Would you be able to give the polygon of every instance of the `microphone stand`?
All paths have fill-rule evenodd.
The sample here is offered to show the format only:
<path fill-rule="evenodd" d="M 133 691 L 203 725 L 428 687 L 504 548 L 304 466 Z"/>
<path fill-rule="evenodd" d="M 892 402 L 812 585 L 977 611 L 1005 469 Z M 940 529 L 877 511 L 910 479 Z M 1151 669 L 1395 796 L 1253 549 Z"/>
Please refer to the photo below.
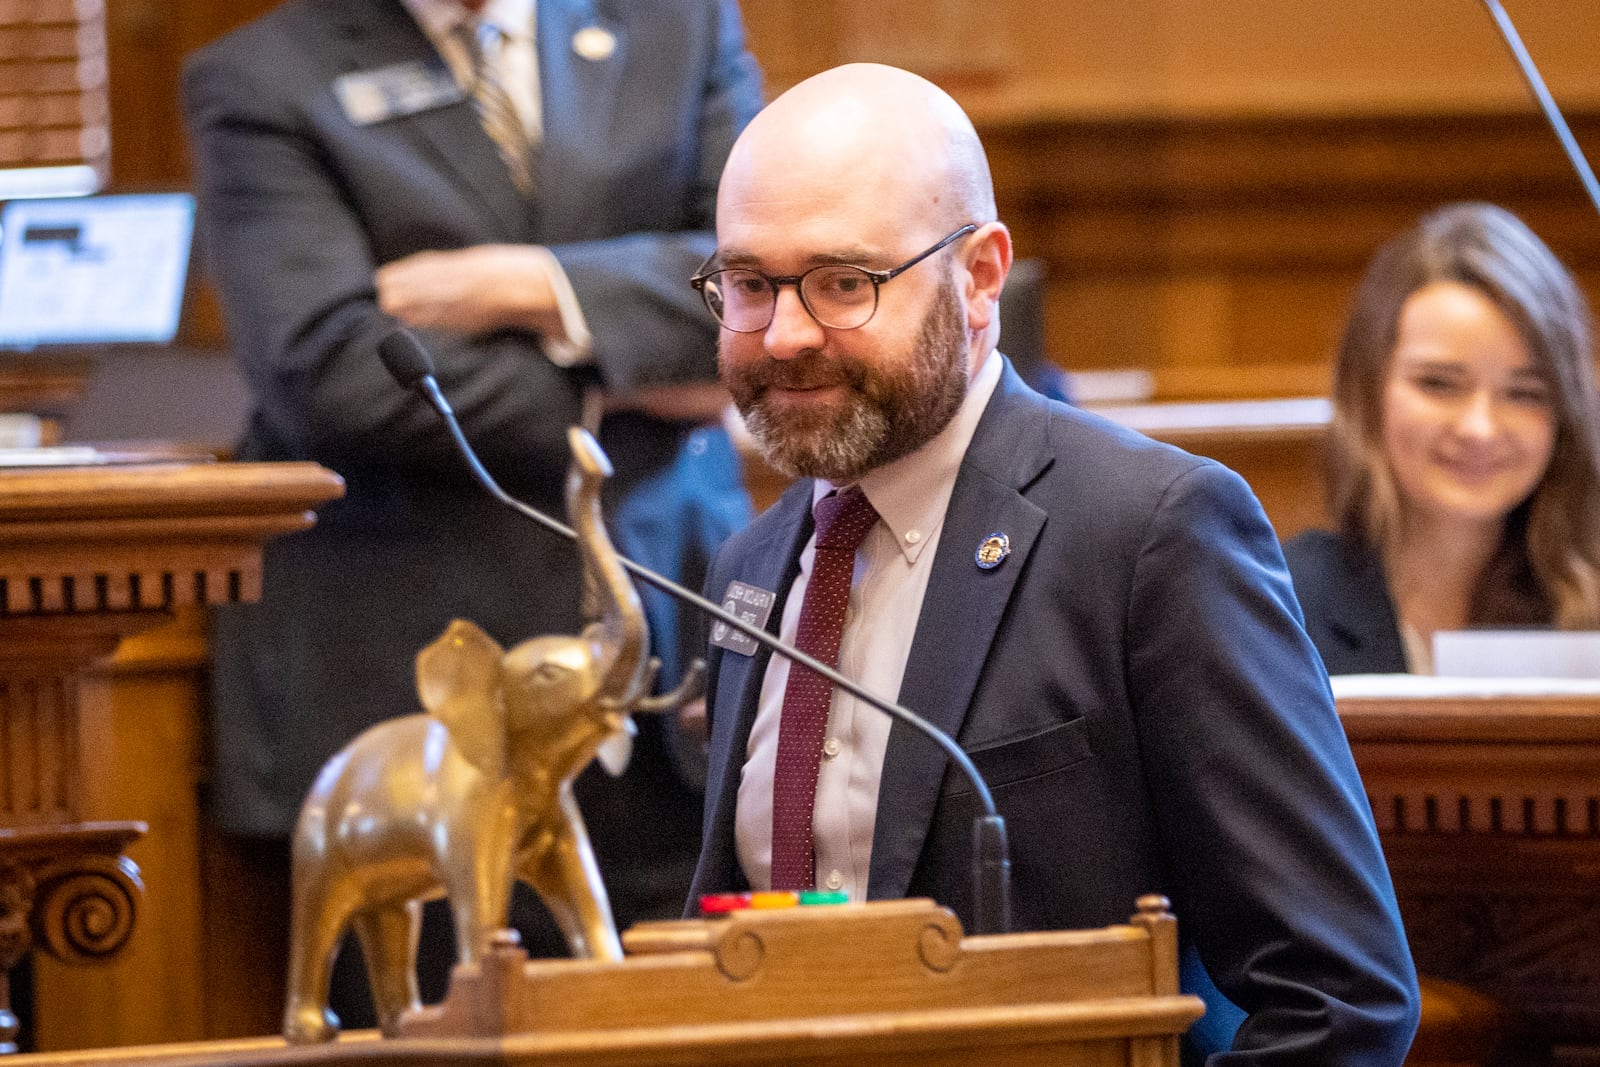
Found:
<path fill-rule="evenodd" d="M 1006 933 L 1010 926 L 1010 860 L 1005 823 L 996 810 L 989 788 L 966 753 L 949 735 L 908 709 L 877 696 L 846 676 L 688 589 L 619 553 L 619 561 L 630 573 L 805 668 L 815 671 L 829 682 L 929 738 L 947 754 L 971 784 L 985 813 L 974 820 L 973 886 L 975 934 Z M 402 386 L 415 389 L 440 416 L 476 480 L 501 503 L 568 540 L 577 541 L 577 533 L 567 525 L 508 494 L 480 461 L 435 377 L 431 358 L 414 334 L 402 327 L 394 330 L 379 342 L 379 354 L 388 370 Z"/>
<path fill-rule="evenodd" d="M 1499 0 L 1483 0 L 1486 7 L 1553 131 L 1556 135 L 1596 210 L 1600 212 L 1600 184 L 1522 41 L 1518 32 Z"/>

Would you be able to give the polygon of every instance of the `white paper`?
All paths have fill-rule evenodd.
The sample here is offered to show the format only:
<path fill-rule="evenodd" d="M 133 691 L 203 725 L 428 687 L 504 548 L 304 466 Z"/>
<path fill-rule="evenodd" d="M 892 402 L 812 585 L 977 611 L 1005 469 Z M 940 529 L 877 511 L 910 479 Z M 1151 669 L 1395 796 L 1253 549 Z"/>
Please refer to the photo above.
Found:
<path fill-rule="evenodd" d="M 1436 674 L 1469 677 L 1510 677 L 1600 679 L 1600 631 L 1492 630 L 1437 631 L 1434 636 L 1434 665 Z"/>
<path fill-rule="evenodd" d="M 1600 696 L 1600 679 L 1580 679 L 1517 677 L 1471 677 L 1404 674 L 1357 674 L 1332 676 L 1330 680 L 1335 699 L 1410 698 L 1497 698 L 1556 695 Z"/>

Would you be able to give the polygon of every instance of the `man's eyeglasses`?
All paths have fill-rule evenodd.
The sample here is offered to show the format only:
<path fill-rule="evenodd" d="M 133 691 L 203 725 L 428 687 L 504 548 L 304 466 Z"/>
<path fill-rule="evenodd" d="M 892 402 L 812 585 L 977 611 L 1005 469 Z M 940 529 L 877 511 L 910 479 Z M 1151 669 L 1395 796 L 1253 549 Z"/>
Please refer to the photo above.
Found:
<path fill-rule="evenodd" d="M 802 304 L 819 324 L 833 329 L 854 329 L 865 325 L 876 313 L 879 287 L 979 227 L 968 223 L 898 266 L 880 271 L 849 265 L 820 265 L 794 276 L 773 276 L 747 268 L 726 268 L 699 273 L 689 283 L 700 292 L 708 309 L 724 328 L 740 334 L 764 331 L 773 320 L 779 287 L 794 285 Z"/>

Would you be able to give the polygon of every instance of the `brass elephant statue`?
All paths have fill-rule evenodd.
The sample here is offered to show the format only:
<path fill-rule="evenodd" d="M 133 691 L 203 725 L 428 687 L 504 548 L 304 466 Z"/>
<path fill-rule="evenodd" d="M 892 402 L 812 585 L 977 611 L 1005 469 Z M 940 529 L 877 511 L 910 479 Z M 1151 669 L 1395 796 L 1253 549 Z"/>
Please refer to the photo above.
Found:
<path fill-rule="evenodd" d="M 426 712 L 386 721 L 366 730 L 324 766 L 303 805 L 293 840 L 292 928 L 284 1036 L 295 1044 L 330 1040 L 339 1022 L 326 1005 L 332 960 L 347 927 L 354 926 L 365 956 L 380 1026 L 391 1035 L 403 1011 L 420 1007 L 414 957 L 423 901 L 446 895 L 452 906 L 459 964 L 478 962 L 506 923 L 513 878 L 525 880 L 540 894 L 576 955 L 620 960 L 622 951 L 604 886 L 570 784 L 606 740 L 629 728 L 629 712 L 667 710 L 687 700 L 700 684 L 699 663 L 676 692 L 650 698 L 656 664 L 647 660 L 648 632 L 638 596 L 601 523 L 599 494 L 611 465 L 590 434 L 575 428 L 568 433 L 574 459 L 567 487 L 567 509 L 579 537 L 589 623 L 579 635 L 535 636 L 506 652 L 476 625 L 458 619 L 416 658 L 418 691 Z"/>

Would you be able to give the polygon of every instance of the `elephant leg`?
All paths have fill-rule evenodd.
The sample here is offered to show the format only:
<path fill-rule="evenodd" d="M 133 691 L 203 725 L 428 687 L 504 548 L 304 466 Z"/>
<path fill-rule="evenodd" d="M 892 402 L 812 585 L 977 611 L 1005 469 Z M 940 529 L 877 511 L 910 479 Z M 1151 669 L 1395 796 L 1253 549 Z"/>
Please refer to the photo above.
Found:
<path fill-rule="evenodd" d="M 403 1011 L 420 1009 L 420 999 L 415 970 L 416 954 L 421 922 L 421 901 L 410 901 L 373 907 L 355 914 L 353 924 L 363 951 L 379 1026 L 385 1036 L 395 1036 L 398 1021 Z"/>
<path fill-rule="evenodd" d="M 577 804 L 569 789 L 563 789 L 560 799 L 565 821 L 551 836 L 551 846 L 537 854 L 529 856 L 519 873 L 539 894 L 564 934 L 575 956 L 604 960 L 621 960 L 623 954 L 607 894 Z"/>
<path fill-rule="evenodd" d="M 318 876 L 304 876 L 298 868 L 295 873 L 291 909 L 290 951 L 286 1002 L 283 1021 L 283 1035 L 292 1045 L 330 1041 L 338 1034 L 339 1020 L 327 1007 L 331 971 L 341 938 L 359 903 L 359 896 L 343 887 L 330 887 Z"/>
<path fill-rule="evenodd" d="M 469 965 L 478 963 L 488 951 L 492 934 L 506 926 L 509 920 L 514 844 L 516 827 L 514 810 L 508 809 L 472 843 L 471 862 L 454 867 L 455 875 L 468 874 L 472 884 L 452 884 L 448 890 L 456 932 L 458 964 Z"/>

